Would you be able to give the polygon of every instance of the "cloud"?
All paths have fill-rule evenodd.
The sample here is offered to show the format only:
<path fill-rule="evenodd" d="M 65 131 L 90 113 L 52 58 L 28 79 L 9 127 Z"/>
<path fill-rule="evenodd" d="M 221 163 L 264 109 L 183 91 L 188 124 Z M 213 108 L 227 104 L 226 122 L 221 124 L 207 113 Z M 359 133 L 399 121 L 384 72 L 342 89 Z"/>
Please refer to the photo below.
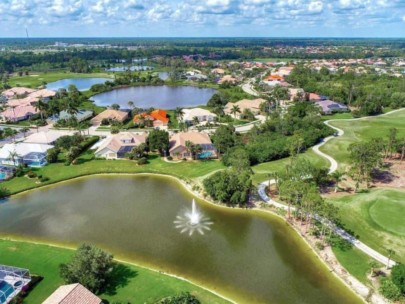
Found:
<path fill-rule="evenodd" d="M 69 29 L 76 28 L 80 29 L 79 34 L 86 30 L 91 33 L 100 33 L 100 27 L 111 28 L 111 33 L 115 34 L 114 29 L 121 30 L 120 35 L 131 35 L 131 29 L 142 27 L 146 36 L 153 30 L 163 30 L 169 35 L 176 36 L 178 32 L 187 31 L 193 35 L 202 34 L 201 29 L 209 36 L 219 29 L 225 33 L 234 33 L 238 35 L 265 35 L 271 32 L 276 28 L 292 35 L 306 29 L 310 35 L 323 28 L 353 35 L 352 29 L 362 29 L 366 32 L 383 29 L 389 25 L 399 33 L 405 34 L 405 30 L 403 26 L 405 6 L 405 0 L 243 0 L 119 0 L 0 0 L 1 25 L 10 30 L 20 31 L 22 25 L 28 24 L 33 27 L 38 27 L 46 33 L 54 32 L 52 37 Z"/>

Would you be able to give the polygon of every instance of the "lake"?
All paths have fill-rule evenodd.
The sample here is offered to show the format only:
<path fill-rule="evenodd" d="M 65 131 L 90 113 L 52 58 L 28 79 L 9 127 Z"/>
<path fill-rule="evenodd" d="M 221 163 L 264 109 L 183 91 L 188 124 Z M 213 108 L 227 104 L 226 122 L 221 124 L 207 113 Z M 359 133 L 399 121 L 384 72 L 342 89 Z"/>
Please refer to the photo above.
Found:
<path fill-rule="evenodd" d="M 95 95 L 91 99 L 99 106 L 108 106 L 115 103 L 119 104 L 123 108 L 127 107 L 128 101 L 133 101 L 136 107 L 145 108 L 151 108 L 149 107 L 168 109 L 173 109 L 177 107 L 191 107 L 201 105 L 205 105 L 216 91 L 215 89 L 207 88 L 200 88 L 192 86 L 164 86 L 142 86 L 121 88 Z"/>
<path fill-rule="evenodd" d="M 34 240 L 51 242 L 76 246 L 82 242 L 92 242 L 112 252 L 116 257 L 132 261 L 158 270 L 175 274 L 207 287 L 240 303 L 309 303 L 362 303 L 359 299 L 335 277 L 327 269 L 287 223 L 272 215 L 252 210 L 242 210 L 228 209 L 197 201 L 198 207 L 213 223 L 204 235 L 181 233 L 174 225 L 177 216 L 191 206 L 192 197 L 177 181 L 165 177 L 145 176 L 97 176 L 68 182 L 12 197 L 0 205 L 0 230 L 3 235 L 20 236 Z"/>
<path fill-rule="evenodd" d="M 60 89 L 68 89 L 69 85 L 75 85 L 79 91 L 85 91 L 90 89 L 92 85 L 97 84 L 101 84 L 107 81 L 108 80 L 112 81 L 114 79 L 110 78 L 71 78 L 67 79 L 64 79 L 49 83 L 45 87 L 50 90 L 56 91 Z"/>

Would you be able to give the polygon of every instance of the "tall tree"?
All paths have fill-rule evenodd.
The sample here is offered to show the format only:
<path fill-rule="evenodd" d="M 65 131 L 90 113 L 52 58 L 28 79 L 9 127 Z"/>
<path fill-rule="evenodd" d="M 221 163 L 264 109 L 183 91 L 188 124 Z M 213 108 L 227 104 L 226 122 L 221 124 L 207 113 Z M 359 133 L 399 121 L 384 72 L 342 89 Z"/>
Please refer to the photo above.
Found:
<path fill-rule="evenodd" d="M 109 282 L 110 276 L 113 269 L 113 256 L 109 253 L 105 252 L 91 244 L 82 244 L 77 250 L 71 261 L 65 264 L 60 264 L 60 274 L 64 281 L 69 284 L 75 283 L 79 283 L 94 293 L 99 293 L 103 291 Z"/>

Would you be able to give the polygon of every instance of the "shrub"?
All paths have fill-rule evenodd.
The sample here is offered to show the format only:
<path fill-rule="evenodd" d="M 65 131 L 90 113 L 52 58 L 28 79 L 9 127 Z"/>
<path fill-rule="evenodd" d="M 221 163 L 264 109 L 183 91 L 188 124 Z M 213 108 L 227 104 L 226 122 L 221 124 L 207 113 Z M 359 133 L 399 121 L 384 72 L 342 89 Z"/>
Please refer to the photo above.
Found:
<path fill-rule="evenodd" d="M 315 247 L 319 250 L 321 251 L 324 250 L 325 247 L 323 243 L 318 241 L 315 243 Z"/>
<path fill-rule="evenodd" d="M 170 161 L 174 159 L 173 158 L 172 156 L 168 156 L 167 159 L 168 160 Z"/>
<path fill-rule="evenodd" d="M 401 297 L 401 292 L 399 288 L 392 282 L 390 278 L 382 278 L 381 281 L 380 291 L 383 296 L 390 300 L 395 301 L 399 300 Z"/>
<path fill-rule="evenodd" d="M 111 134 L 117 134 L 121 131 L 120 130 L 117 126 L 113 126 L 112 128 L 111 126 Z"/>
<path fill-rule="evenodd" d="M 6 197 L 10 195 L 10 191 L 6 188 L 4 187 L 0 187 L 0 198 L 2 198 Z"/>
<path fill-rule="evenodd" d="M 29 178 L 33 178 L 37 177 L 37 174 L 35 172 L 31 171 L 30 170 L 27 174 L 27 175 Z"/>
<path fill-rule="evenodd" d="M 405 293 L 405 265 L 401 264 L 395 264 L 397 265 L 393 266 L 391 274 L 392 281 L 400 290 L 404 295 Z"/>
<path fill-rule="evenodd" d="M 146 162 L 148 162 L 146 157 L 143 157 L 141 158 L 137 161 L 138 166 L 139 165 L 144 165 L 148 163 Z"/>
<path fill-rule="evenodd" d="M 40 182 L 46 182 L 50 180 L 48 177 L 41 177 L 40 180 Z"/>

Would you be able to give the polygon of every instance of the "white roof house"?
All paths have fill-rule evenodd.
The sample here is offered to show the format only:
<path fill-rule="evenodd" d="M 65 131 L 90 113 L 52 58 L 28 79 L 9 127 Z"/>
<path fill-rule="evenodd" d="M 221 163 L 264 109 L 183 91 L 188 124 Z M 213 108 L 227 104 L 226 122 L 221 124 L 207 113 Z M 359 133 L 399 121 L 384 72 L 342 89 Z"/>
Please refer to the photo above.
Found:
<path fill-rule="evenodd" d="M 25 143 L 42 144 L 51 144 L 53 143 L 64 134 L 60 133 L 62 132 L 52 131 L 54 130 L 50 130 L 46 132 L 44 132 L 44 131 L 36 133 L 34 133 L 28 136 L 27 137 L 24 141 Z"/>
<path fill-rule="evenodd" d="M 27 155 L 42 155 L 42 156 L 46 155 L 47 151 L 54 147 L 51 145 L 44 144 L 24 143 L 13 143 L 9 144 L 5 144 L 0 150 L 0 163 L 7 165 L 16 165 L 22 163 Z M 14 162 L 10 157 L 12 153 L 16 153 Z"/>
<path fill-rule="evenodd" d="M 199 121 L 199 122 L 208 121 L 213 121 L 217 115 L 207 110 L 200 108 L 194 108 L 192 109 L 184 109 L 183 112 L 184 114 L 181 120 L 185 122 L 189 121 L 193 121 L 194 117 L 197 117 Z"/>

